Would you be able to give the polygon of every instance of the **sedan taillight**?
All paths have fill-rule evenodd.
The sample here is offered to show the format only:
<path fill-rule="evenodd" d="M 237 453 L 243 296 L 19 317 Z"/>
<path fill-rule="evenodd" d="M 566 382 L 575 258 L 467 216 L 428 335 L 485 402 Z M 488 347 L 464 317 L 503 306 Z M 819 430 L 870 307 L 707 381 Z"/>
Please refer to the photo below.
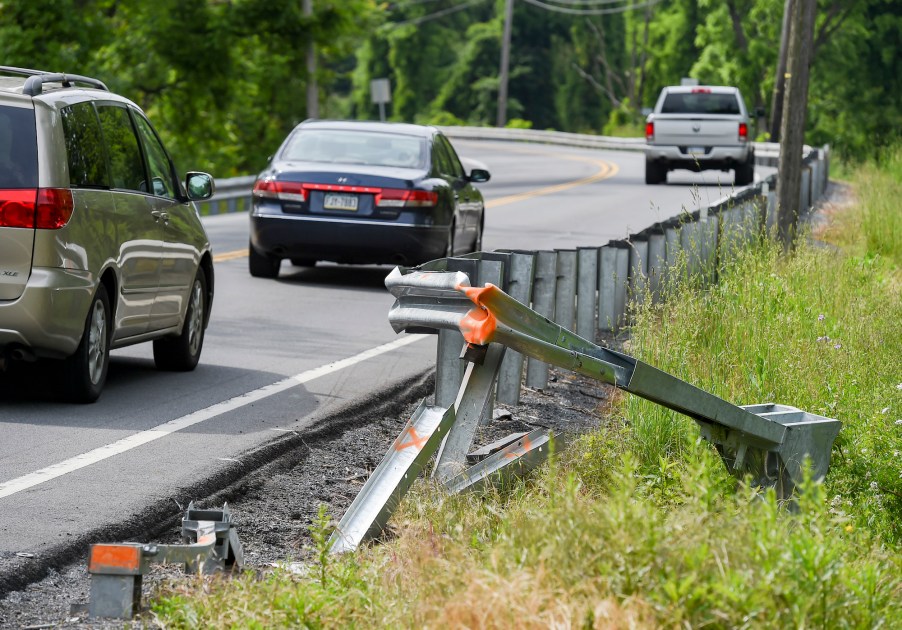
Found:
<path fill-rule="evenodd" d="M 306 201 L 306 192 L 302 183 L 294 182 L 278 181 L 271 179 L 264 179 L 255 182 L 253 190 L 253 195 L 257 197 L 273 199 L 298 203 L 302 203 Z"/>
<path fill-rule="evenodd" d="M 386 188 L 375 194 L 376 207 L 432 207 L 438 204 L 438 193 L 434 191 L 402 189 L 392 189 Z"/>
<path fill-rule="evenodd" d="M 48 189 L 21 189 L 0 191 L 0 227 L 51 229 L 59 229 L 65 226 L 71 218 L 74 208 L 73 198 L 70 190 L 64 189 L 46 188 Z"/>

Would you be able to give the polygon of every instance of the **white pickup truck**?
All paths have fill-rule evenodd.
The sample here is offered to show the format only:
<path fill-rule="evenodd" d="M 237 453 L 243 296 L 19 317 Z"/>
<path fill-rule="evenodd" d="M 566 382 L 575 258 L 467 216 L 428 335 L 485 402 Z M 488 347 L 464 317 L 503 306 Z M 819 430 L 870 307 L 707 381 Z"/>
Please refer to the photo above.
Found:
<path fill-rule="evenodd" d="M 735 185 L 744 186 L 752 183 L 754 176 L 754 152 L 749 140 L 749 116 L 740 91 L 734 87 L 712 86 L 673 86 L 663 88 L 652 113 L 648 115 L 646 123 L 646 184 L 666 183 L 667 171 L 675 169 L 688 169 L 693 171 L 712 170 L 735 170 Z"/>

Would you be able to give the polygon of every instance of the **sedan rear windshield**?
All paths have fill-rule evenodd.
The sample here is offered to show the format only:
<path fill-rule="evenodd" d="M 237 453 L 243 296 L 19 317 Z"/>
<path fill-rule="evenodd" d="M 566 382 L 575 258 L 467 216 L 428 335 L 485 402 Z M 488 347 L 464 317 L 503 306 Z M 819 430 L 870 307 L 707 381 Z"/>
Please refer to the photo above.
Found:
<path fill-rule="evenodd" d="M 354 130 L 320 129 L 302 129 L 292 135 L 280 156 L 281 159 L 312 162 L 410 168 L 426 168 L 426 140 L 418 137 L 377 132 L 365 132 Z"/>
<path fill-rule="evenodd" d="M 666 95 L 662 106 L 661 113 L 668 114 L 707 114 L 740 115 L 740 109 L 736 94 L 725 93 L 694 92 L 690 93 L 670 93 Z"/>
<path fill-rule="evenodd" d="M 37 150 L 35 115 L 33 109 L 7 106 L 0 106 L 0 190 L 23 188 L 36 188 L 38 183 Z"/>

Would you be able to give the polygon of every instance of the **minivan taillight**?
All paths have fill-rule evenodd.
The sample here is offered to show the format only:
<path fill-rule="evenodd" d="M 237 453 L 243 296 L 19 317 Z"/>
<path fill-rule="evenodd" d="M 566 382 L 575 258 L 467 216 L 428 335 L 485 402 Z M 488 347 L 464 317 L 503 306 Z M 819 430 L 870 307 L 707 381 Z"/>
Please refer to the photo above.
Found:
<path fill-rule="evenodd" d="M 37 195 L 37 189 L 14 189 L 12 190 L 0 190 L 0 227 L 23 228 L 34 228 L 35 222 L 35 203 Z"/>
<path fill-rule="evenodd" d="M 654 122 L 646 122 L 646 139 L 650 141 L 654 140 Z"/>
<path fill-rule="evenodd" d="M 70 189 L 62 189 L 49 188 L 45 189 L 38 189 L 37 200 L 37 206 L 35 214 L 35 224 L 38 229 L 60 229 L 68 223 L 72 215 L 74 208 L 73 198 Z"/>
<path fill-rule="evenodd" d="M 748 126 L 745 122 L 740 122 L 738 128 L 739 141 L 748 141 Z"/>

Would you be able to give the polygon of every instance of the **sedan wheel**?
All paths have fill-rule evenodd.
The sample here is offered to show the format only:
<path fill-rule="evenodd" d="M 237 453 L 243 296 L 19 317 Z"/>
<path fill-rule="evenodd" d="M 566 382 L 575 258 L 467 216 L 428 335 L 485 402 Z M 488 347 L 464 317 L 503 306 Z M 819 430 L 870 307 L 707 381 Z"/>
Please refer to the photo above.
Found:
<path fill-rule="evenodd" d="M 252 244 L 249 244 L 249 272 L 252 277 L 271 278 L 278 278 L 281 263 L 281 259 L 268 256 L 268 255 L 260 253 L 254 248 Z"/>

